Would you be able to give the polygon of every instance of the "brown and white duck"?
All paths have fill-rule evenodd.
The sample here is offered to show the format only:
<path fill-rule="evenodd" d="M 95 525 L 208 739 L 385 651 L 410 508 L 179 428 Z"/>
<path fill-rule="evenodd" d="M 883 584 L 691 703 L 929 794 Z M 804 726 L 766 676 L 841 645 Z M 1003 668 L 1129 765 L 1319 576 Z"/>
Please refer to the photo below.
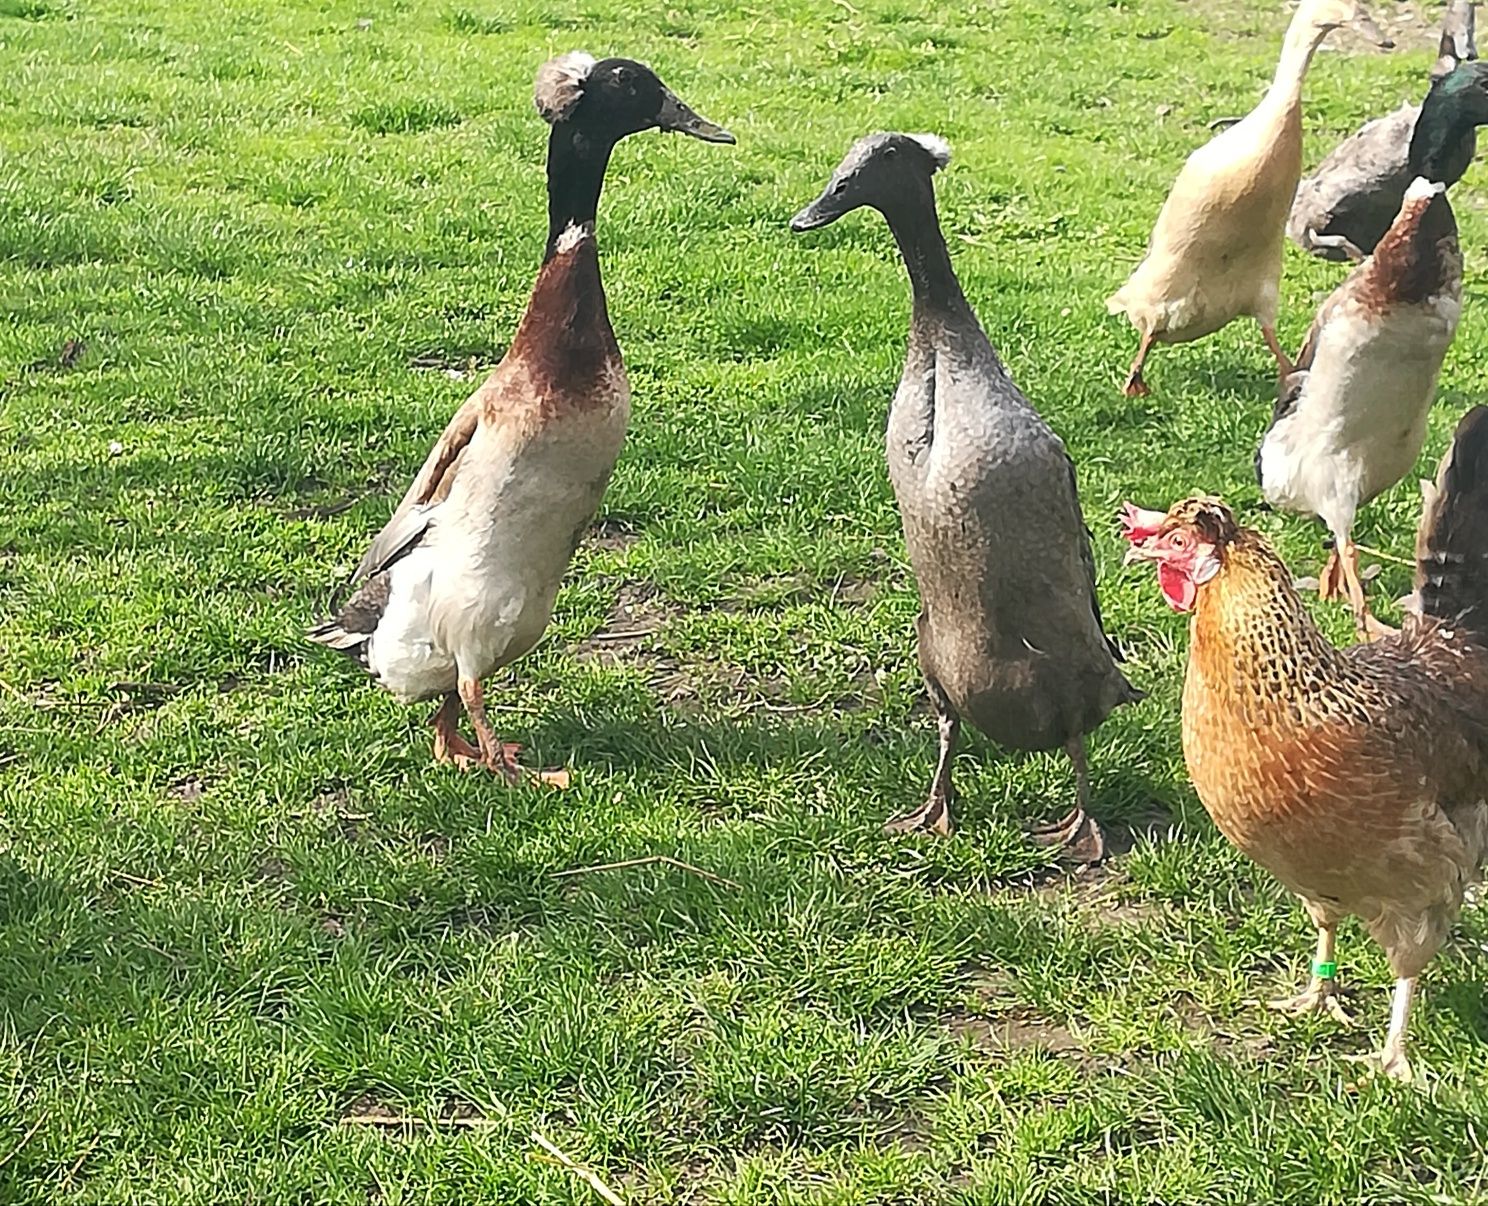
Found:
<path fill-rule="evenodd" d="M 1380 635 L 1383 630 L 1369 613 L 1351 533 L 1357 510 L 1408 474 L 1421 451 L 1438 375 L 1461 314 L 1463 265 L 1455 217 L 1445 192 L 1462 177 L 1472 157 L 1475 126 L 1488 124 L 1488 63 L 1468 62 L 1433 83 L 1416 122 L 1408 156 L 1412 181 L 1394 220 L 1374 251 L 1323 303 L 1296 361 L 1296 369 L 1282 384 L 1273 417 L 1255 458 L 1257 478 L 1269 503 L 1321 519 L 1332 533 L 1335 546 L 1319 582 L 1323 598 L 1347 594 L 1361 635 Z"/>
<path fill-rule="evenodd" d="M 1087 812 L 1090 795 L 1084 739 L 1116 706 L 1141 698 L 1116 665 L 1116 650 L 1102 630 L 1089 534 L 1082 519 L 1073 464 L 1062 442 L 1011 380 L 959 286 L 938 221 L 932 176 L 949 162 L 949 146 L 932 135 L 874 134 L 853 145 L 819 198 L 792 219 L 793 231 L 815 230 L 864 205 L 883 213 L 899 246 L 912 283 L 913 309 L 905 368 L 889 414 L 887 460 L 922 601 L 917 633 L 920 665 L 939 721 L 939 761 L 924 805 L 887 823 L 888 831 L 950 832 L 953 795 L 951 765 L 962 716 L 999 744 L 1023 750 L 1064 749 L 1076 770 L 1077 804 L 1062 821 L 1034 830 L 1035 838 L 1093 862 L 1104 851 L 1099 828 Z"/>
<path fill-rule="evenodd" d="M 377 536 L 350 580 L 355 591 L 335 617 L 309 630 L 309 638 L 352 655 L 388 690 L 404 701 L 442 700 L 433 719 L 435 759 L 484 767 L 517 781 L 516 747 L 498 741 L 485 714 L 482 680 L 534 647 L 548 624 L 562 576 L 583 533 L 594 517 L 622 446 L 631 406 L 628 383 L 606 307 L 595 234 L 597 206 L 609 158 L 621 138 L 654 127 L 730 144 L 734 137 L 689 109 L 642 63 L 570 53 L 545 63 L 536 77 L 535 106 L 550 126 L 547 166 L 549 226 L 543 262 L 524 314 L 505 358 L 451 420 L 389 522 Z M 475 745 L 458 729 L 462 703 L 475 730 Z"/>
<path fill-rule="evenodd" d="M 1288 235 L 1302 248 L 1325 260 L 1358 262 L 1373 251 L 1396 217 L 1411 178 L 1407 154 L 1421 105 L 1406 103 L 1390 114 L 1371 120 L 1339 145 L 1299 184 L 1287 225 Z M 1429 76 L 1434 81 L 1449 73 L 1462 62 L 1476 60 L 1474 0 L 1451 0 L 1447 7 L 1437 56 Z"/>

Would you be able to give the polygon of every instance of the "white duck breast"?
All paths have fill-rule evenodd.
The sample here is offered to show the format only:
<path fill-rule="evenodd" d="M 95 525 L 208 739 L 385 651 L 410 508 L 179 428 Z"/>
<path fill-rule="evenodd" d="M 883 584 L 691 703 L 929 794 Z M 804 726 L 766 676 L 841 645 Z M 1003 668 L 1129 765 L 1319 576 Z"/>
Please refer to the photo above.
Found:
<path fill-rule="evenodd" d="M 1363 301 L 1349 298 L 1330 316 L 1320 332 L 1316 352 L 1295 407 L 1269 430 L 1260 449 L 1259 468 L 1264 495 L 1271 504 L 1320 517 L 1335 530 L 1347 530 L 1357 509 L 1406 476 L 1420 453 L 1437 377 L 1461 315 L 1460 297 L 1452 290 L 1417 306 L 1399 307 L 1384 323 L 1368 312 Z"/>
<path fill-rule="evenodd" d="M 367 647 L 367 667 L 389 691 L 408 702 L 454 691 L 458 677 L 482 678 L 531 650 L 544 632 L 572 552 L 597 509 L 622 443 L 629 413 L 629 391 L 620 372 L 612 409 L 560 428 L 551 428 L 511 449 L 501 427 L 481 424 L 466 455 L 489 466 L 479 475 L 458 475 L 447 499 L 428 510 L 429 527 L 420 544 L 390 568 L 389 604 Z"/>

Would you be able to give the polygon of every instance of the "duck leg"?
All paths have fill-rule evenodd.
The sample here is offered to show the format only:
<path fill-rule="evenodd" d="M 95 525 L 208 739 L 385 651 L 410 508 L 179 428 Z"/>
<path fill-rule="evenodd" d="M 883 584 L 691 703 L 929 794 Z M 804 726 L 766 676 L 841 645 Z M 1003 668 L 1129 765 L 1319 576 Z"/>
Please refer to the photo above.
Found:
<path fill-rule="evenodd" d="M 1329 548 L 1329 555 L 1319 575 L 1318 586 L 1319 599 L 1330 600 L 1342 597 L 1344 592 L 1345 578 L 1336 540 Z"/>
<path fill-rule="evenodd" d="M 948 698 L 933 684 L 927 684 L 938 715 L 939 751 L 936 769 L 927 800 L 919 808 L 892 818 L 883 825 L 885 834 L 898 834 L 923 831 L 947 837 L 953 830 L 951 809 L 954 798 L 951 765 L 959 734 L 959 719 Z"/>
<path fill-rule="evenodd" d="M 1265 322 L 1259 322 L 1260 327 L 1263 338 L 1269 350 L 1277 363 L 1279 376 L 1285 378 L 1293 373 L 1295 366 L 1281 347 L 1274 326 Z"/>
<path fill-rule="evenodd" d="M 1150 388 L 1145 382 L 1143 375 L 1144 366 L 1155 338 L 1155 333 L 1145 330 L 1141 336 L 1139 347 L 1121 392 L 1127 397 L 1145 397 L 1150 395 Z"/>
<path fill-rule="evenodd" d="M 1355 618 L 1356 634 L 1361 641 L 1371 641 L 1395 634 L 1396 630 L 1378 620 L 1369 610 L 1362 580 L 1359 571 L 1359 557 L 1357 547 L 1350 539 L 1344 543 L 1341 555 L 1337 554 L 1344 583 Z"/>
<path fill-rule="evenodd" d="M 1065 752 L 1071 761 L 1076 778 L 1077 798 L 1075 807 L 1062 819 L 1051 824 L 1028 827 L 1029 836 L 1037 845 L 1061 847 L 1062 856 L 1076 862 L 1094 864 L 1104 857 L 1105 850 L 1103 834 L 1098 824 L 1088 813 L 1091 791 L 1083 736 L 1078 735 L 1065 744 Z"/>
<path fill-rule="evenodd" d="M 481 750 L 465 739 L 459 730 L 461 699 L 459 692 L 449 692 L 444 697 L 431 722 L 434 729 L 433 756 L 437 762 L 454 764 L 462 769 L 468 769 L 481 761 Z"/>
<path fill-rule="evenodd" d="M 486 715 L 482 688 L 480 680 L 462 677 L 459 681 L 459 695 L 474 727 L 479 745 L 479 764 L 492 772 L 501 774 L 510 783 L 520 783 L 522 775 L 516 756 L 521 746 L 498 741 Z"/>

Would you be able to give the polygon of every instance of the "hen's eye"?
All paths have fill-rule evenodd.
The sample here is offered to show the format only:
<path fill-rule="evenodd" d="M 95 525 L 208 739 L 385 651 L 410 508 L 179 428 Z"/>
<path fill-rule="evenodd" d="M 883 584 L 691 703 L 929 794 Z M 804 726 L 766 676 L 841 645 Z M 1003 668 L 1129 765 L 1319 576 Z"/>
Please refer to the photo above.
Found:
<path fill-rule="evenodd" d="M 1180 550 L 1188 546 L 1188 538 L 1183 532 L 1173 533 L 1171 539 L 1171 543 L 1173 547 Z"/>

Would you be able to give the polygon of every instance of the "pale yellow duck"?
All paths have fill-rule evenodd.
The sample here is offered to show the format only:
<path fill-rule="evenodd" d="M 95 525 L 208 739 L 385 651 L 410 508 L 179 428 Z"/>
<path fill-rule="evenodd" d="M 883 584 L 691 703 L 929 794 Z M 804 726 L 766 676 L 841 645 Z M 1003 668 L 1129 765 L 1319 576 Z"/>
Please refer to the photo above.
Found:
<path fill-rule="evenodd" d="M 1157 218 L 1145 258 L 1107 305 L 1110 313 L 1125 313 L 1141 335 L 1140 347 L 1122 391 L 1128 396 L 1146 396 L 1143 366 L 1154 342 L 1181 343 L 1208 336 L 1242 315 L 1254 316 L 1282 375 L 1292 371 L 1275 333 L 1285 224 L 1300 179 L 1302 163 L 1301 95 L 1306 70 L 1327 33 L 1350 23 L 1382 46 L 1391 45 L 1356 0 L 1301 0 L 1287 31 L 1274 79 L 1256 108 L 1189 156 Z"/>

